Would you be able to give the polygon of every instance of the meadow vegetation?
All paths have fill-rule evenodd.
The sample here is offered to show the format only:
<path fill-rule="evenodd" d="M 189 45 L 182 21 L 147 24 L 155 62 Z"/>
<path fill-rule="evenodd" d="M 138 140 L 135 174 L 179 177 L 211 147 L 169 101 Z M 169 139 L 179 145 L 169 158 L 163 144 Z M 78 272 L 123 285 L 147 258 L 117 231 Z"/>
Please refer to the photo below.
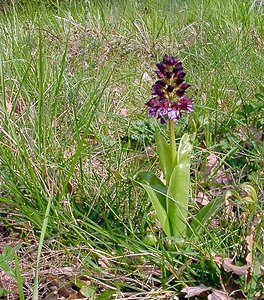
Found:
<path fill-rule="evenodd" d="M 80 1 L 24 1 L 3 2 L 0 13 L 0 199 L 0 240 L 0 271 L 2 275 L 0 293 L 5 294 L 8 290 L 21 299 L 74 299 L 78 298 L 97 299 L 178 299 L 191 292 L 189 287 L 196 287 L 194 298 L 204 293 L 211 299 L 218 293 L 219 299 L 263 299 L 263 222 L 263 126 L 264 122 L 263 47 L 264 34 L 263 7 L 260 2 L 247 0 L 199 1 L 192 0 L 180 1 L 136 0 Z M 175 128 L 178 141 L 183 134 L 191 130 L 192 120 L 196 123 L 197 132 L 192 157 L 189 220 L 208 202 L 224 199 L 212 217 L 200 226 L 200 230 L 182 245 L 168 245 L 146 194 L 133 181 L 139 172 L 151 170 L 160 176 L 154 134 L 156 125 L 164 132 L 167 127 L 148 117 L 146 103 L 151 97 L 151 86 L 155 80 L 155 64 L 161 60 L 165 53 L 178 57 L 184 64 L 187 82 L 192 84 L 187 93 L 194 101 L 194 113 L 178 121 Z"/>

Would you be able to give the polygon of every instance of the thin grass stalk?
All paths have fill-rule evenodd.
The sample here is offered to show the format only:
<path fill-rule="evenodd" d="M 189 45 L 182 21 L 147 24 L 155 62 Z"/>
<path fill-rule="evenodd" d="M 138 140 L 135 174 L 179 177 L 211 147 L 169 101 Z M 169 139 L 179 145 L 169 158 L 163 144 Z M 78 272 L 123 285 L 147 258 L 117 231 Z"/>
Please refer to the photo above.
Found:
<path fill-rule="evenodd" d="M 41 232 L 38 249 L 37 256 L 35 273 L 34 277 L 33 296 L 32 300 L 38 300 L 38 288 L 39 284 L 38 278 L 39 274 L 40 260 L 43 246 L 44 240 L 46 234 L 49 217 L 51 205 L 52 203 L 52 198 L 49 198 L 46 210 L 42 227 Z"/>
<path fill-rule="evenodd" d="M 53 122 L 53 120 L 56 120 L 57 110 L 58 105 L 58 101 L 57 97 L 59 93 L 62 83 L 63 76 L 65 68 L 67 52 L 68 48 L 68 36 L 67 39 L 65 48 L 61 61 L 60 66 L 60 70 L 59 75 L 57 79 L 57 83 L 54 94 L 55 101 L 54 108 L 52 112 L 51 118 L 51 122 Z M 53 127 L 56 129 L 56 126 Z"/>
<path fill-rule="evenodd" d="M 5 86 L 5 79 L 3 67 L 3 62 L 1 56 L 0 58 L 0 73 L 1 79 L 2 95 L 2 100 L 3 98 L 2 102 L 4 111 L 5 119 L 5 124 L 8 120 L 7 107 L 6 99 Z"/>
<path fill-rule="evenodd" d="M 43 83 L 43 74 L 44 70 L 43 65 L 43 52 L 42 35 L 41 28 L 39 28 L 39 76 L 38 81 L 39 79 L 38 94 L 38 144 L 39 152 L 41 153 L 44 147 L 43 142 L 44 142 L 43 135 L 43 130 L 44 126 L 43 122 L 44 112 L 44 102 Z"/>
<path fill-rule="evenodd" d="M 24 300 L 25 298 L 23 290 L 23 280 L 20 269 L 18 256 L 16 252 L 15 254 L 15 269 L 17 284 L 18 286 L 19 300 Z"/>

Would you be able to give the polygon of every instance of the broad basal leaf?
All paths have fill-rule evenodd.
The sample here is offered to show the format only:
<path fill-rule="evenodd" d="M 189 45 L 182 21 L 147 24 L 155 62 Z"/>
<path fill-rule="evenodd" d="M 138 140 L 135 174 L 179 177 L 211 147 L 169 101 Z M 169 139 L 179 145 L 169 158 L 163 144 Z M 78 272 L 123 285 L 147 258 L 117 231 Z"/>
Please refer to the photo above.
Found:
<path fill-rule="evenodd" d="M 192 145 L 188 134 L 184 134 L 180 142 L 177 155 L 177 161 L 176 165 L 173 170 L 170 180 L 167 195 L 167 200 L 166 204 L 168 217 L 170 221 L 171 229 L 173 236 L 178 240 L 182 240 L 186 233 L 187 224 L 188 206 L 189 191 L 190 179 L 190 158 L 192 149 Z"/>
<path fill-rule="evenodd" d="M 170 226 L 167 213 L 166 210 L 166 188 L 164 185 L 156 175 L 151 172 L 141 172 L 137 177 L 135 181 L 141 186 L 144 188 L 148 195 L 156 212 L 157 216 L 166 235 L 170 236 L 171 234 Z"/>

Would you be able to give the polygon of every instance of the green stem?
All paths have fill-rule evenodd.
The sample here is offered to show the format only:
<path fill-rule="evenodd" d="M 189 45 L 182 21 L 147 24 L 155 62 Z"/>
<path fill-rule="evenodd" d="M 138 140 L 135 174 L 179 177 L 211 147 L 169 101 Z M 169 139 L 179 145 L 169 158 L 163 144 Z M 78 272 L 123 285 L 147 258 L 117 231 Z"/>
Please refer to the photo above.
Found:
<path fill-rule="evenodd" d="M 173 120 L 169 120 L 169 131 L 170 141 L 171 151 L 172 165 L 174 166 L 176 162 L 176 144 L 175 137 L 174 122 Z"/>

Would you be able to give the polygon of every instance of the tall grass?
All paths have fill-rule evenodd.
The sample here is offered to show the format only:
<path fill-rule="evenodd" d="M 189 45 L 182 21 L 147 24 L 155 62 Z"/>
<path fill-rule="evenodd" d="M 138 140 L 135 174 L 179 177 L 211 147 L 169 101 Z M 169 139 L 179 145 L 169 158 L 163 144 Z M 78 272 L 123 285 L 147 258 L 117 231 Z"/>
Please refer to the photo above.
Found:
<path fill-rule="evenodd" d="M 193 163 L 193 200 L 199 190 L 205 192 L 212 198 L 223 197 L 226 185 L 214 186 L 202 175 L 209 153 L 216 153 L 220 159 L 218 169 L 224 168 L 233 179 L 232 188 L 246 182 L 254 186 L 261 198 L 263 194 L 263 177 L 262 170 L 263 151 L 260 138 L 261 108 L 255 94 L 260 91 L 263 67 L 263 17 L 261 8 L 250 1 L 173 1 L 121 1 L 45 1 L 50 5 L 39 5 L 34 1 L 20 1 L 4 8 L 0 16 L 1 125 L 0 158 L 1 216 L 14 221 L 27 221 L 40 238 L 37 269 L 41 266 L 41 247 L 52 240 L 71 248 L 70 252 L 82 258 L 83 272 L 96 277 L 93 272 L 100 272 L 99 281 L 102 287 L 107 283 L 117 293 L 152 290 L 146 278 L 147 266 L 152 265 L 158 270 L 152 279 L 152 286 L 178 292 L 184 285 L 206 283 L 220 287 L 222 278 L 211 256 L 212 252 L 243 257 L 239 244 L 243 231 L 235 229 L 237 223 L 229 224 L 223 210 L 216 218 L 220 225 L 209 230 L 206 223 L 204 236 L 197 236 L 198 242 L 188 243 L 184 249 L 167 250 L 146 196 L 130 183 L 130 179 L 141 170 L 157 168 L 151 121 L 146 119 L 144 104 L 150 96 L 150 87 L 154 78 L 152 70 L 164 53 L 178 55 L 186 67 L 187 81 L 194 83 L 191 92 L 195 102 L 194 120 L 197 124 L 198 136 Z M 150 231 L 158 238 L 158 245 L 151 247 L 142 241 Z M 109 283 L 107 277 L 125 271 L 125 279 Z M 256 251 L 260 251 L 263 231 L 259 230 L 255 240 Z M 110 270 L 107 275 L 98 258 L 108 260 Z M 177 135 L 188 129 L 187 121 L 178 125 Z M 257 281 L 250 293 L 254 295 L 261 284 Z M 241 288 L 247 293 L 247 286 L 242 279 Z M 197 210 L 197 205 L 192 201 L 191 210 Z M 263 210 L 263 203 L 259 201 L 258 211 Z M 128 281 L 131 273 L 137 281 Z M 35 281 L 35 298 L 38 285 Z M 140 266 L 146 266 L 141 273 Z"/>

